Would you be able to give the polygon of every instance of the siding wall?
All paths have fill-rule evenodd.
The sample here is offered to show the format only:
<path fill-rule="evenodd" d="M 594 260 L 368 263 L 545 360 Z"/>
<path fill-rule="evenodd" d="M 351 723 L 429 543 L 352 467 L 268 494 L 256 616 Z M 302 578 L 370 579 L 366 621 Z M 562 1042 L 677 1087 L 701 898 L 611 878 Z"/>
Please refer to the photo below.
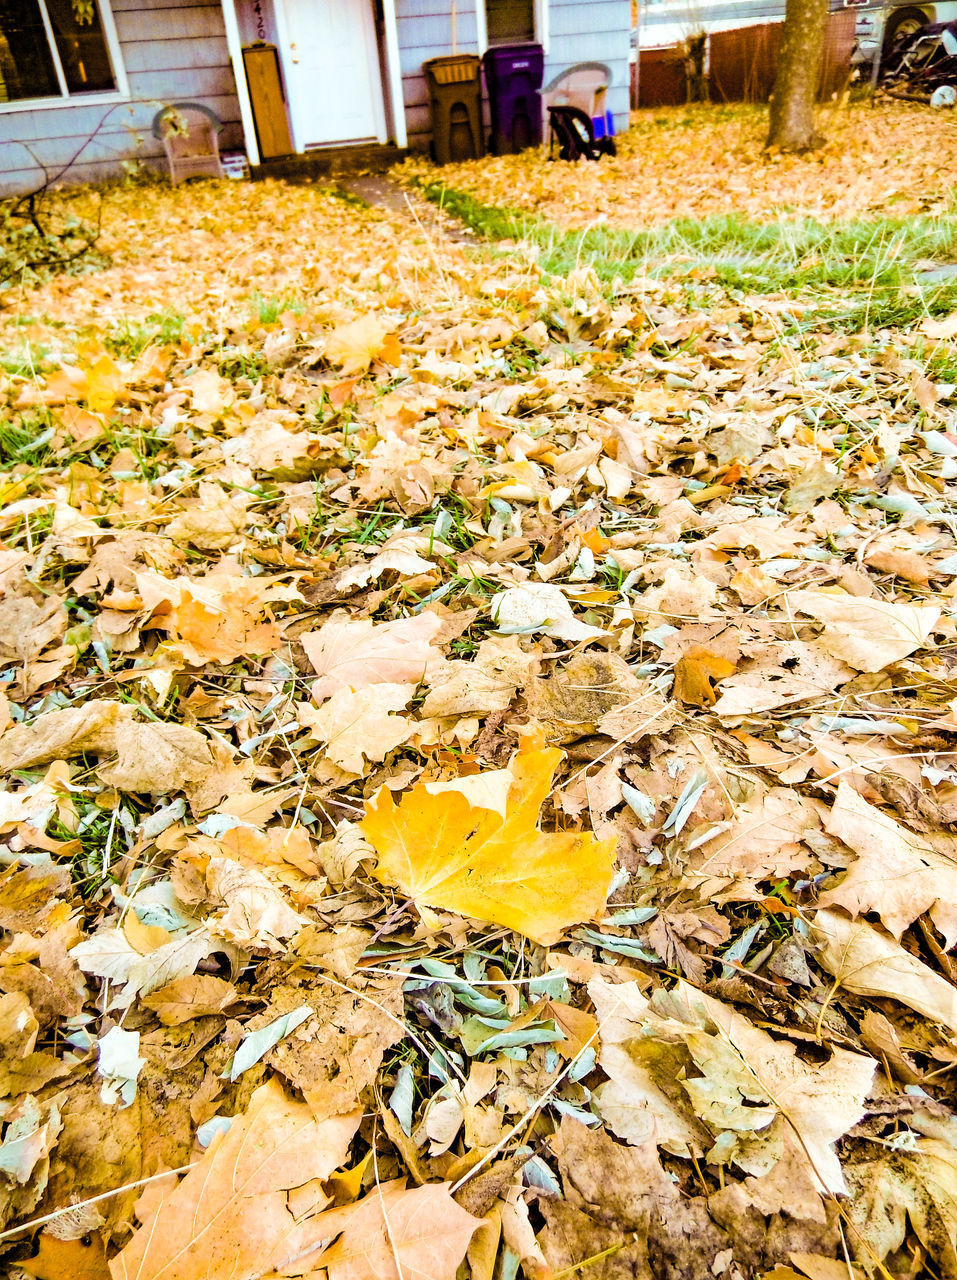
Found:
<path fill-rule="evenodd" d="M 456 31 L 457 35 L 456 48 L 452 42 L 452 26 L 449 0 L 396 0 L 397 27 L 408 139 L 411 149 L 426 150 L 430 139 L 429 126 L 428 95 L 422 65 L 427 59 L 459 53 L 475 53 L 477 49 L 477 31 L 474 0 L 461 0 L 457 6 Z"/>
<path fill-rule="evenodd" d="M 43 182 L 43 164 L 54 172 L 77 156 L 63 181 L 83 182 L 118 176 L 122 160 L 137 158 L 153 167 L 166 165 L 161 143 L 152 136 L 151 122 L 160 105 L 173 101 L 200 101 L 215 111 L 225 126 L 219 138 L 223 149 L 243 147 L 238 104 L 228 55 L 220 0 L 113 0 L 111 5 L 130 91 L 131 102 L 87 104 L 75 100 L 61 107 L 29 108 L 0 112 L 0 194 L 19 193 Z"/>

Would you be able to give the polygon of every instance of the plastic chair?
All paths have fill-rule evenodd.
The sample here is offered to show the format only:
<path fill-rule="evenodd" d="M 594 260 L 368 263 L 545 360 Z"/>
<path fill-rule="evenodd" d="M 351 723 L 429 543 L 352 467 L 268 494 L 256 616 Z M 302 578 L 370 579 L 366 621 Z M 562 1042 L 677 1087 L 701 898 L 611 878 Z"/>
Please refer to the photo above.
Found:
<path fill-rule="evenodd" d="M 163 142 L 169 167 L 171 184 L 175 185 L 188 177 L 226 177 L 220 158 L 218 135 L 223 125 L 214 112 L 200 103 L 185 102 L 171 104 L 161 109 L 153 119 L 153 135 Z"/>
<path fill-rule="evenodd" d="M 583 62 L 565 70 L 555 77 L 541 91 L 543 110 L 543 143 L 547 146 L 549 113 L 549 108 L 568 106 L 577 108 L 582 111 L 591 119 L 604 118 L 606 111 L 606 94 L 613 75 L 606 64 L 595 62 Z"/>

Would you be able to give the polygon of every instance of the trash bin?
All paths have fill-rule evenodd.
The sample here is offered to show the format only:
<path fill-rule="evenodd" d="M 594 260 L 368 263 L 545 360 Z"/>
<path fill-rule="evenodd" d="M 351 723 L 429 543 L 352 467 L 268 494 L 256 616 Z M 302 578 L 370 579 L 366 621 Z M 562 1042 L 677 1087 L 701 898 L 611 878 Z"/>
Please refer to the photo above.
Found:
<path fill-rule="evenodd" d="M 543 78 L 544 54 L 542 46 L 536 43 L 512 46 L 489 48 L 483 59 L 492 117 L 492 147 L 496 154 L 515 153 L 527 147 L 540 144 L 542 139 L 542 111 L 540 93 Z"/>
<path fill-rule="evenodd" d="M 454 55 L 427 60 L 423 65 L 426 76 L 429 96 L 433 159 L 439 164 L 481 157 L 484 153 L 482 130 L 480 60 L 476 55 Z"/>

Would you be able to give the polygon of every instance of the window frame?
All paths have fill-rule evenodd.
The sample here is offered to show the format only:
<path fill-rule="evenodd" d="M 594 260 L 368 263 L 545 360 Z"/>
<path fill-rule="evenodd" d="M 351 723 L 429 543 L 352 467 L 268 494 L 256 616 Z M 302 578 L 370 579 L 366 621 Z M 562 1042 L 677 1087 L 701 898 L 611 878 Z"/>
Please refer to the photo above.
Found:
<path fill-rule="evenodd" d="M 546 57 L 549 52 L 549 0 L 533 0 L 534 41 L 542 46 Z M 488 34 L 487 9 L 486 0 L 476 0 L 475 14 L 476 18 L 478 52 L 480 56 L 486 52 L 489 47 Z"/>
<path fill-rule="evenodd" d="M 17 112 L 68 108 L 74 106 L 107 104 L 129 100 L 129 87 L 110 0 L 96 0 L 102 30 L 116 85 L 115 89 L 71 94 L 68 90 L 60 56 L 45 0 L 37 0 L 58 84 L 60 88 L 60 95 L 18 99 L 0 103 L 0 116 Z"/>

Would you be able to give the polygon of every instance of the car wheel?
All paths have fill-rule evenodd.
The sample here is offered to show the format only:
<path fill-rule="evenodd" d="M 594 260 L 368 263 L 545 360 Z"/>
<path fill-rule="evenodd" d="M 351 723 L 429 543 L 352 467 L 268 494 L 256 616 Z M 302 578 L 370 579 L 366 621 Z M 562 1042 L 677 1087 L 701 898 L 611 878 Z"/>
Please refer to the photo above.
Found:
<path fill-rule="evenodd" d="M 902 7 L 894 10 L 889 16 L 885 24 L 882 46 L 882 61 L 886 59 L 898 41 L 905 36 L 911 35 L 928 24 L 928 17 L 922 10 L 915 7 Z"/>

